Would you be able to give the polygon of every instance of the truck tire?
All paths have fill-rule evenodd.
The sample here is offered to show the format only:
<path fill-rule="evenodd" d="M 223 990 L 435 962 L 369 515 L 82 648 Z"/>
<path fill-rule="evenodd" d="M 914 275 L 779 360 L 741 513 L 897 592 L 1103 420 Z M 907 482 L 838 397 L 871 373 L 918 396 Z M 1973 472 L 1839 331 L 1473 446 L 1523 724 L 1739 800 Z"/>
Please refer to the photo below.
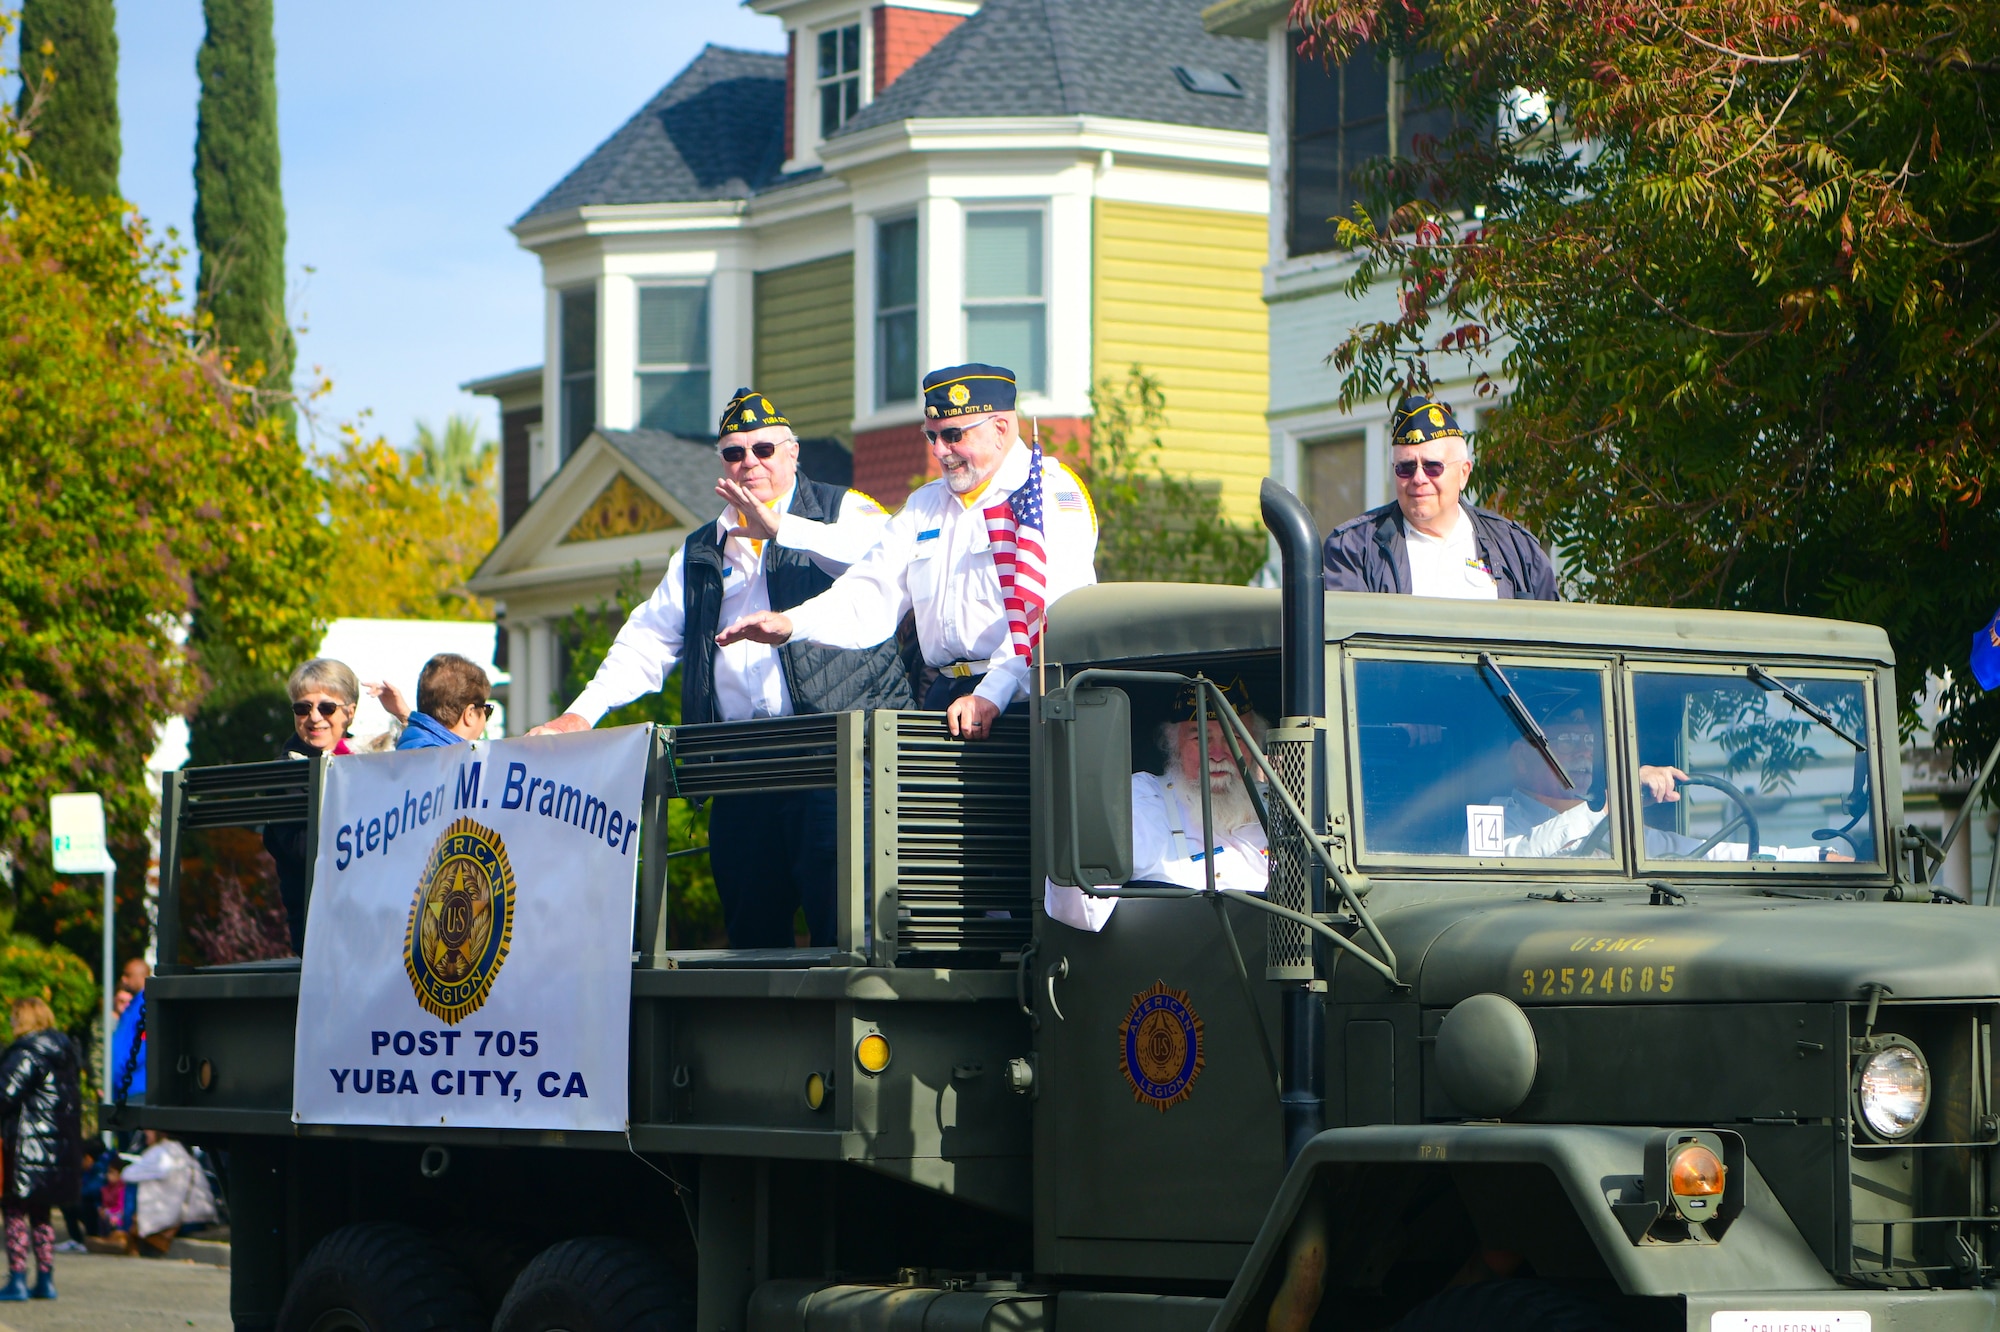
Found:
<path fill-rule="evenodd" d="M 276 1323 L 277 1332 L 482 1332 L 486 1325 L 469 1286 L 459 1269 L 430 1238 L 409 1227 L 388 1222 L 347 1225 L 326 1236 L 310 1251 L 290 1283 Z"/>
<path fill-rule="evenodd" d="M 1597 1305 L 1580 1294 L 1545 1281 L 1513 1279 L 1450 1287 L 1420 1305 L 1393 1326 L 1390 1332 L 1618 1332 L 1618 1326 Z"/>
<path fill-rule="evenodd" d="M 685 1283 L 644 1246 L 628 1239 L 603 1237 L 567 1240 L 552 1246 L 533 1259 L 517 1278 L 494 1323 L 492 1332 L 681 1332 L 694 1326 L 693 1301 Z"/>

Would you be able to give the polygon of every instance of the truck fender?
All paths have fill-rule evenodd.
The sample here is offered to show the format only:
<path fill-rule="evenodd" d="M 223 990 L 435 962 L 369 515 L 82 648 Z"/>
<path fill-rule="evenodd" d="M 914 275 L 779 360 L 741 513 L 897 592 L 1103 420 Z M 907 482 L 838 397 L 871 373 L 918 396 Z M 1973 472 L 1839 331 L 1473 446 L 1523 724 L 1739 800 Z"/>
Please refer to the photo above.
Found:
<path fill-rule="evenodd" d="M 1288 1172 L 1214 1325 L 1214 1332 L 1264 1332 L 1275 1301 L 1308 1324 L 1321 1297 L 1342 1287 L 1374 1289 L 1397 1261 L 1434 1237 L 1439 1207 L 1460 1208 L 1481 1249 L 1517 1252 L 1545 1279 L 1613 1281 L 1628 1296 L 1662 1296 L 1733 1291 L 1824 1290 L 1836 1287 L 1746 1154 L 1739 1155 L 1741 1209 L 1717 1238 L 1675 1238 L 1647 1233 L 1646 1189 L 1648 1148 L 1675 1131 L 1665 1127 L 1483 1124 L 1381 1125 L 1326 1130 L 1310 1140 Z"/>

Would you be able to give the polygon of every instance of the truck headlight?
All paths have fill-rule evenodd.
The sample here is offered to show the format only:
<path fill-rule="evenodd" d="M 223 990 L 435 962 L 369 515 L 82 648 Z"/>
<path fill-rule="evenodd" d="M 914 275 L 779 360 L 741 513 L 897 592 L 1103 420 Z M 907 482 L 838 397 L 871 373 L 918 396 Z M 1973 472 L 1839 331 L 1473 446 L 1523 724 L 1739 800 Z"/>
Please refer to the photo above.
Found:
<path fill-rule="evenodd" d="M 1920 1127 L 1928 1108 L 1930 1082 L 1927 1064 L 1920 1050 L 1905 1038 L 1893 1036 L 1880 1039 L 1883 1045 L 1862 1061 L 1855 1082 L 1856 1106 L 1866 1128 L 1881 1140 L 1894 1141 L 1909 1137 Z"/>

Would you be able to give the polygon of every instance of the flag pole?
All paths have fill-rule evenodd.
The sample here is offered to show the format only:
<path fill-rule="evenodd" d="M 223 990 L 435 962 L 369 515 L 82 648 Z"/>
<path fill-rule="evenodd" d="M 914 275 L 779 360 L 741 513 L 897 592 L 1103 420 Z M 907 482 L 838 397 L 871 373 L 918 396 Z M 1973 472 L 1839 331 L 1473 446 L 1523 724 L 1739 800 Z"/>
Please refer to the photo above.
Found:
<path fill-rule="evenodd" d="M 1045 653 L 1042 646 L 1045 641 L 1046 619 L 1044 610 L 1044 631 L 1043 640 L 1036 642 L 1034 658 L 1036 672 L 1037 716 L 1039 713 L 1039 699 L 1045 692 Z M 1038 415 L 1031 415 L 1031 436 L 1033 452 L 1040 453 Z"/>

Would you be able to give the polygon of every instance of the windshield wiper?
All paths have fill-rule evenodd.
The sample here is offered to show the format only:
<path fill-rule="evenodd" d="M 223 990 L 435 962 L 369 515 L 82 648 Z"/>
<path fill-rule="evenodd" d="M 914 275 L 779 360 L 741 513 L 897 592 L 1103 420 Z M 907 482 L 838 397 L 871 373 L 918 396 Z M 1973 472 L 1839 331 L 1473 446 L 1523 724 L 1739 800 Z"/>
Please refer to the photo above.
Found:
<path fill-rule="evenodd" d="M 1575 784 L 1554 753 L 1547 735 L 1541 726 L 1536 722 L 1505 673 L 1490 653 L 1481 652 L 1477 658 L 1482 669 L 1490 670 L 1504 691 L 1502 699 L 1508 713 L 1524 737 L 1537 749 L 1567 790 L 1576 790 Z"/>
<path fill-rule="evenodd" d="M 1867 746 L 1841 728 L 1826 709 L 1808 699 L 1798 691 L 1757 664 L 1753 663 L 1746 668 L 1750 680 L 1765 690 L 1778 692 L 1797 709 L 1851 745 L 1856 751 L 1866 753 Z"/>

